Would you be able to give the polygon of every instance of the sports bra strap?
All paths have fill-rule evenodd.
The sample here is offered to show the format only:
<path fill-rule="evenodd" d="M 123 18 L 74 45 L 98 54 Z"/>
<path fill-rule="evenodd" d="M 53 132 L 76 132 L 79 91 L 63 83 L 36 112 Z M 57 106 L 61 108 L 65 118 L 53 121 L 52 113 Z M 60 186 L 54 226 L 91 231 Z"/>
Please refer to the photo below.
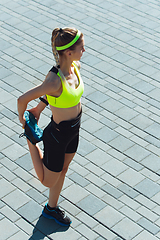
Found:
<path fill-rule="evenodd" d="M 57 74 L 58 73 L 58 69 L 54 66 L 50 69 L 50 72 L 53 72 Z"/>

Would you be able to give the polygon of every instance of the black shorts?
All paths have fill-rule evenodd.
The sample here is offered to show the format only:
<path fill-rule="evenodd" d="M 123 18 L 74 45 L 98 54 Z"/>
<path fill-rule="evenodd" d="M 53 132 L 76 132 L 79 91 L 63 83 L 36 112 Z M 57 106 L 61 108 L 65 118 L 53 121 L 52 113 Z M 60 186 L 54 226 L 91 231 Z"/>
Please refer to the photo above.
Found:
<path fill-rule="evenodd" d="M 55 172 L 61 172 L 63 168 L 64 163 L 65 153 L 75 153 L 78 147 L 79 139 L 79 131 L 81 120 L 82 111 L 75 119 L 68 121 L 63 121 L 58 124 L 56 124 L 51 117 L 51 121 L 48 126 L 44 129 L 43 134 L 44 153 L 43 162 L 47 169 L 48 169 Z"/>

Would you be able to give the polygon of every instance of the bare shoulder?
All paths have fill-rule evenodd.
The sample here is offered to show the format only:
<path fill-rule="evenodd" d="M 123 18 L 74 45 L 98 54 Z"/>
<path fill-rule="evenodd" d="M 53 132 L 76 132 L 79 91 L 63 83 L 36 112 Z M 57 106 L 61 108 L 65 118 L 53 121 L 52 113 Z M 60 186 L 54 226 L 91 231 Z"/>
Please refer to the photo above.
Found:
<path fill-rule="evenodd" d="M 43 83 L 43 87 L 44 85 L 47 90 L 47 94 L 49 94 L 49 95 L 59 90 L 61 86 L 61 81 L 59 77 L 56 73 L 52 72 L 49 72 L 46 77 Z"/>
<path fill-rule="evenodd" d="M 80 62 L 79 61 L 75 61 L 76 67 L 77 65 L 78 70 L 80 70 L 81 66 Z"/>

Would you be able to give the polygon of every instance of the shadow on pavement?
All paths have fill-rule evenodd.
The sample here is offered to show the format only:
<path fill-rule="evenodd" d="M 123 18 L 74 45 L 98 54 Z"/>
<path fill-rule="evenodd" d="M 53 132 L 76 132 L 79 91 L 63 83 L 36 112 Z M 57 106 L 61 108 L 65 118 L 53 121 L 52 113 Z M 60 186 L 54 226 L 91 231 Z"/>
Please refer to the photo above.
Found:
<path fill-rule="evenodd" d="M 45 238 L 47 236 L 52 239 L 50 235 L 57 232 L 63 232 L 67 231 L 69 227 L 65 227 L 61 226 L 58 224 L 53 220 L 48 219 L 44 217 L 41 215 L 38 220 L 33 231 L 32 236 L 28 239 L 31 240 L 41 240 Z"/>

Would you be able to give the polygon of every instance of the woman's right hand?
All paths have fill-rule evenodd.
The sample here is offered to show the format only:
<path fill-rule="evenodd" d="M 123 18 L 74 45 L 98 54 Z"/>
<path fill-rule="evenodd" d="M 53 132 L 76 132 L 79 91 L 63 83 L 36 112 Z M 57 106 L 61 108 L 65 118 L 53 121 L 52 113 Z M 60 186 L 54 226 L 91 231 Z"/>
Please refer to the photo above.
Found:
<path fill-rule="evenodd" d="M 26 122 L 24 116 L 23 117 L 19 117 L 19 120 L 22 125 L 23 130 L 24 129 Z"/>

